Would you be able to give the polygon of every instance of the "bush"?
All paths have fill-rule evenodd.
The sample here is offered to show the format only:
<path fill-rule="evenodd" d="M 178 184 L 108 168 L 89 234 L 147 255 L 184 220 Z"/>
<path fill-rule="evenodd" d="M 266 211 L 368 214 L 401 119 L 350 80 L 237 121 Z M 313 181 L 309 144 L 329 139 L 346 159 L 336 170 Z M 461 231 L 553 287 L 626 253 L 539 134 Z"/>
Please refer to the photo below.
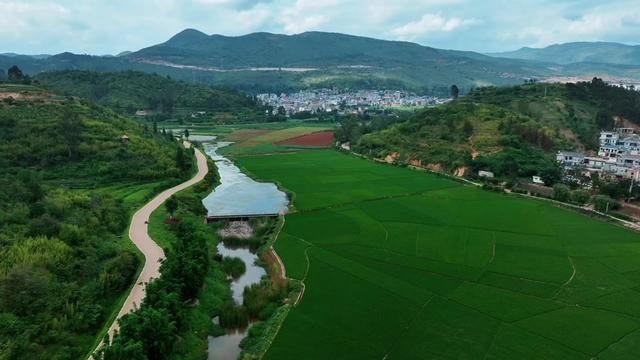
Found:
<path fill-rule="evenodd" d="M 244 262 L 240 258 L 236 257 L 225 257 L 222 262 L 222 266 L 225 273 L 234 278 L 234 279 L 239 277 L 244 274 L 246 270 L 246 266 Z"/>
<path fill-rule="evenodd" d="M 223 306 L 220 316 L 220 325 L 225 328 L 229 329 L 246 328 L 249 322 L 249 316 L 247 310 L 244 306 L 238 306 L 231 301 L 229 301 Z"/>
<path fill-rule="evenodd" d="M 566 185 L 562 184 L 555 184 L 553 187 L 553 193 L 552 198 L 557 201 L 564 202 L 568 202 L 570 198 L 571 194 L 570 188 Z"/>
<path fill-rule="evenodd" d="M 620 207 L 618 202 L 608 196 L 604 195 L 596 195 L 591 198 L 591 202 L 594 206 L 595 210 L 606 213 L 613 210 L 617 209 Z"/>
<path fill-rule="evenodd" d="M 584 205 L 589 201 L 590 195 L 588 191 L 582 190 L 576 190 L 571 192 L 570 196 L 571 202 L 572 202 L 579 205 Z"/>

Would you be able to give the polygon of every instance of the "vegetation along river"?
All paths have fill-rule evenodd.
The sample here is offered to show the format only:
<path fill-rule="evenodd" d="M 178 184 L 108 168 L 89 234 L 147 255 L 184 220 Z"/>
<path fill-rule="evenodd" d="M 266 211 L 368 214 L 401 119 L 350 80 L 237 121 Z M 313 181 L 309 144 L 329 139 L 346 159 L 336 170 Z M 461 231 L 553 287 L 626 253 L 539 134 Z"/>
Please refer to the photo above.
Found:
<path fill-rule="evenodd" d="M 288 203 L 287 195 L 280 191 L 275 184 L 258 182 L 250 178 L 229 160 L 217 153 L 218 148 L 231 144 L 227 142 L 204 143 L 205 153 L 215 161 L 220 177 L 220 183 L 209 196 L 205 198 L 203 202 L 208 211 L 209 215 L 236 215 L 281 213 L 286 211 Z M 237 304 L 243 304 L 244 287 L 259 283 L 262 277 L 266 275 L 266 271 L 255 263 L 258 257 L 246 247 L 228 247 L 221 240 L 217 248 L 219 254 L 225 257 L 238 257 L 244 262 L 246 269 L 244 274 L 231 282 L 232 299 Z M 217 337 L 209 337 L 209 343 L 208 360 L 236 360 L 241 352 L 239 345 L 242 339 L 246 336 L 248 329 L 234 331 L 229 331 L 226 335 Z"/>

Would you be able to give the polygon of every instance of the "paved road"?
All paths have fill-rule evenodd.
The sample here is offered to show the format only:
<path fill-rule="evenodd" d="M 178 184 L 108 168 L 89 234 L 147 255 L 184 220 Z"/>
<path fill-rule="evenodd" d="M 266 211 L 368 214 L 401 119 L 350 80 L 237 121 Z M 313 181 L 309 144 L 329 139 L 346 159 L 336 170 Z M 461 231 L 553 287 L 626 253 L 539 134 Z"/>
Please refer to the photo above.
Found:
<path fill-rule="evenodd" d="M 191 179 L 172 188 L 165 190 L 146 204 L 135 213 L 132 218 L 129 230 L 129 237 L 136 246 L 143 254 L 145 258 L 144 267 L 131 291 L 125 301 L 120 311 L 108 331 L 110 339 L 114 332 L 119 328 L 118 321 L 121 317 L 135 309 L 140 305 L 145 295 L 145 289 L 146 283 L 160 276 L 159 268 L 161 264 L 160 262 L 164 257 L 164 252 L 148 234 L 148 223 L 151 213 L 164 203 L 168 198 L 176 193 L 189 187 L 203 180 L 208 172 L 207 160 L 204 154 L 196 148 L 195 153 L 197 161 L 198 171 L 196 175 Z M 190 143 L 185 142 L 185 147 L 190 147 Z M 103 344 L 101 343 L 98 348 Z"/>

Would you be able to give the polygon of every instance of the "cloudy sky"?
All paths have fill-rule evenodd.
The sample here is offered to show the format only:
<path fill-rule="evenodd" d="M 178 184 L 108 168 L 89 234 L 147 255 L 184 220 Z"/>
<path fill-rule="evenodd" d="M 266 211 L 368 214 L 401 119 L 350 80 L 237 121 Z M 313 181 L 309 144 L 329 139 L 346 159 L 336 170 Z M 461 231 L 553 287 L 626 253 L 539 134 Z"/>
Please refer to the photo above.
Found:
<path fill-rule="evenodd" d="M 0 52 L 14 52 L 31 54 L 70 51 L 78 53 L 113 54 L 126 50 L 135 50 L 164 41 L 184 28 L 195 28 L 209 34 L 239 35 L 257 31 L 293 34 L 311 30 L 340 32 L 393 40 L 408 40 L 435 47 L 486 52 L 518 49 L 522 46 L 541 46 L 570 41 L 614 41 L 632 44 L 640 43 L 640 7 L 637 0 L 334 0 L 33 0 L 1 0 L 0 5 Z"/>

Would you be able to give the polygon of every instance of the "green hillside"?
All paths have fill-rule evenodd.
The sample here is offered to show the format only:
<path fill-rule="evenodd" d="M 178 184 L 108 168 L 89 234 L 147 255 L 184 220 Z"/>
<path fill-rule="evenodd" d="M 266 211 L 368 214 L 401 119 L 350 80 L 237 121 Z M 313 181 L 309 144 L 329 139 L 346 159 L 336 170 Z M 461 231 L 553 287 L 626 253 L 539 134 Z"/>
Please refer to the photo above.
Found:
<path fill-rule="evenodd" d="M 512 176 L 529 176 L 538 174 L 546 168 L 554 167 L 554 151 L 571 149 L 586 150 L 596 150 L 598 134 L 601 129 L 614 127 L 614 117 L 619 116 L 640 124 L 640 94 L 617 87 L 608 86 L 598 79 L 590 83 L 568 84 L 531 84 L 512 87 L 475 89 L 472 93 L 449 104 L 415 113 L 407 121 L 383 130 L 370 133 L 360 137 L 359 133 L 368 132 L 366 127 L 342 128 L 338 135 L 343 141 L 351 141 L 356 151 L 376 157 L 383 158 L 392 154 L 398 161 L 451 170 L 468 165 L 475 170 L 482 169 L 494 171 L 497 175 Z"/>
<path fill-rule="evenodd" d="M 617 43 L 605 42 L 571 42 L 573 43 L 556 44 L 543 48 L 533 48 L 525 47 L 515 51 L 490 54 L 493 56 L 516 59 L 541 61 L 552 63 L 565 64 L 578 63 L 582 62 L 587 63 L 598 63 L 624 65 L 640 65 L 640 46 L 634 46 Z"/>
<path fill-rule="evenodd" d="M 234 37 L 205 34 L 196 30 L 188 29 L 177 34 L 165 42 L 121 56 L 97 56 L 63 53 L 44 58 L 0 54 L 0 70 L 16 65 L 31 75 L 49 71 L 75 69 L 102 72 L 133 70 L 166 75 L 185 81 L 232 88 L 250 93 L 265 92 L 288 92 L 306 88 L 330 87 L 403 89 L 446 96 L 451 84 L 457 84 L 464 93 L 474 87 L 494 85 L 512 85 L 522 83 L 523 79 L 570 76 L 587 77 L 597 76 L 624 79 L 639 79 L 637 69 L 624 60 L 600 65 L 587 59 L 580 63 L 554 64 L 547 60 L 541 61 L 492 57 L 473 52 L 437 49 L 410 42 L 389 41 L 336 33 L 313 32 L 291 35 L 255 33 Z"/>
<path fill-rule="evenodd" d="M 84 357 L 92 348 L 96 339 L 134 279 L 141 260 L 125 233 L 132 211 L 155 193 L 191 175 L 192 153 L 182 149 L 171 137 L 145 129 L 139 124 L 98 105 L 57 96 L 33 87 L 0 85 L 0 210 L 0 359 L 75 359 Z M 125 144 L 120 138 L 126 133 L 130 140 Z"/>
<path fill-rule="evenodd" d="M 67 71 L 46 72 L 38 75 L 35 80 L 42 86 L 60 94 L 82 97 L 127 114 L 132 114 L 139 110 L 145 110 L 151 113 L 162 114 L 164 118 L 183 113 L 189 116 L 195 111 L 205 111 L 219 116 L 226 115 L 239 119 L 259 121 L 262 117 L 263 111 L 258 110 L 254 100 L 242 94 L 226 90 L 218 90 L 202 85 L 196 85 L 171 79 L 163 76 L 135 71 L 126 71 L 110 73 L 103 73 L 71 70 Z"/>

